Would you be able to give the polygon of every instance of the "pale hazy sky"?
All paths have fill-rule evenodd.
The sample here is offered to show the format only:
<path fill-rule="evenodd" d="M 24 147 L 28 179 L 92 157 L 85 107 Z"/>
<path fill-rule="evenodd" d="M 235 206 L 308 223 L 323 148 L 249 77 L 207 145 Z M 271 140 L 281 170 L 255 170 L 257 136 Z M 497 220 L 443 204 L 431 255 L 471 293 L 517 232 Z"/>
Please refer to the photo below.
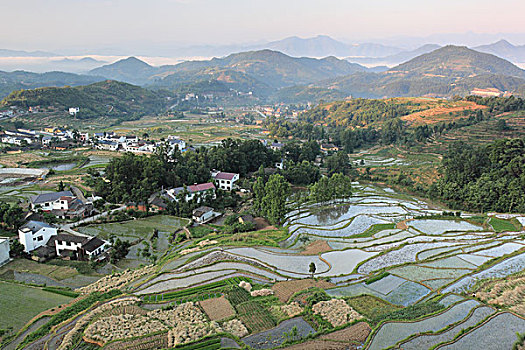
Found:
<path fill-rule="evenodd" d="M 178 44 L 184 45 L 199 44 L 228 44 L 280 39 L 292 35 L 306 37 L 324 34 L 340 39 L 357 40 L 395 36 L 399 35 L 424 36 L 436 33 L 455 33 L 471 31 L 479 33 L 525 33 L 525 0 L 253 0 L 0 0 L 1 22 L 0 48 L 56 50 L 74 48 L 124 47 L 137 48 L 155 45 Z"/>

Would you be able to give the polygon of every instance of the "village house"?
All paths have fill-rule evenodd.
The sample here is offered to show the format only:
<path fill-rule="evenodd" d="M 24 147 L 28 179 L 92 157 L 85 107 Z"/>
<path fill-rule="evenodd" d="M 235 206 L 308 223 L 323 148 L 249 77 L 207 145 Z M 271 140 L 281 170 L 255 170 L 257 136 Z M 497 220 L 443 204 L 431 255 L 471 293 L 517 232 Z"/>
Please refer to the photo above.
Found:
<path fill-rule="evenodd" d="M 201 224 L 206 222 L 212 219 L 218 215 L 214 212 L 213 208 L 211 208 L 206 206 L 202 206 L 192 211 L 192 218 L 196 223 Z"/>
<path fill-rule="evenodd" d="M 278 151 L 282 149 L 284 146 L 284 144 L 283 143 L 275 142 L 271 144 L 270 143 L 269 148 L 272 149 L 274 151 Z"/>
<path fill-rule="evenodd" d="M 116 151 L 118 150 L 120 145 L 117 142 L 108 140 L 101 140 L 97 142 L 96 147 L 97 149 L 104 150 Z"/>
<path fill-rule="evenodd" d="M 110 245 L 109 243 L 96 237 L 87 237 L 64 234 L 60 234 L 52 238 L 54 242 L 56 253 L 57 256 L 68 257 L 74 257 L 81 260 L 88 259 L 92 259 L 96 257 L 107 250 Z"/>
<path fill-rule="evenodd" d="M 4 237 L 0 237 L 0 266 L 4 265 L 6 263 L 10 260 L 10 253 L 9 238 Z"/>
<path fill-rule="evenodd" d="M 339 147 L 338 147 L 333 144 L 329 143 L 330 144 L 321 144 L 320 149 L 325 153 L 331 152 L 335 152 L 339 151 Z"/>
<path fill-rule="evenodd" d="M 235 173 L 230 173 L 213 170 L 211 173 L 212 178 L 215 180 L 215 185 L 216 183 L 217 187 L 223 190 L 231 191 L 234 187 L 234 183 L 239 180 L 239 174 Z"/>
<path fill-rule="evenodd" d="M 50 239 L 52 237 L 57 235 L 57 228 L 44 222 L 38 221 L 30 221 L 20 227 L 18 231 L 19 239 L 20 243 L 24 246 L 24 251 L 28 253 L 38 248 L 46 245 Z"/>
<path fill-rule="evenodd" d="M 165 197 L 169 200 L 178 202 L 183 193 L 186 192 L 184 199 L 187 203 L 195 198 L 199 204 L 204 196 L 211 196 L 212 200 L 216 198 L 215 192 L 216 188 L 213 183 L 204 183 L 202 184 L 198 184 L 192 185 L 185 187 L 181 187 L 170 189 L 164 192 L 163 195 Z"/>
<path fill-rule="evenodd" d="M 36 195 L 30 197 L 31 210 L 38 210 L 40 209 L 45 212 L 49 212 L 57 217 L 66 218 L 84 217 L 90 215 L 92 210 L 92 205 L 83 203 L 82 200 L 78 199 L 71 191 L 62 191 L 58 192 L 55 192 Z"/>

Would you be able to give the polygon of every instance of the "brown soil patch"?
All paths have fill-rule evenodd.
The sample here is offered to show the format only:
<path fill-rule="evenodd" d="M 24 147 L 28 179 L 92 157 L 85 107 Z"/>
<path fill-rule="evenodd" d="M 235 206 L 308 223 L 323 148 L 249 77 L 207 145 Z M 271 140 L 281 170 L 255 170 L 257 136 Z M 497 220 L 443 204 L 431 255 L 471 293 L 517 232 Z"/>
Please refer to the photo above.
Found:
<path fill-rule="evenodd" d="M 277 282 L 272 288 L 275 294 L 281 302 L 287 302 L 291 296 L 298 292 L 314 287 L 325 289 L 335 288 L 335 284 L 328 282 L 323 280 L 317 281 L 310 279 L 303 279 L 301 280 L 297 280 Z"/>
<path fill-rule="evenodd" d="M 277 230 L 277 228 L 271 225 L 270 224 L 267 220 L 261 217 L 255 217 L 254 220 L 256 225 L 256 229 L 259 230 Z"/>
<path fill-rule="evenodd" d="M 324 340 L 328 340 L 350 342 L 355 342 L 364 343 L 371 331 L 370 326 L 365 322 L 361 322 L 346 328 L 327 334 L 321 336 L 320 339 Z"/>
<path fill-rule="evenodd" d="M 284 348 L 286 350 L 348 350 L 346 349 L 353 350 L 358 348 L 354 345 L 350 345 L 346 343 L 331 341 L 316 340 L 312 340 L 304 343 L 292 345 L 292 346 Z"/>
<path fill-rule="evenodd" d="M 479 105 L 473 102 L 467 102 L 463 101 L 457 105 L 447 106 L 440 106 L 422 111 L 414 113 L 401 117 L 402 120 L 408 122 L 409 125 L 416 126 L 416 125 L 433 124 L 445 121 L 451 121 L 456 119 L 465 118 L 465 116 L 458 115 L 458 113 L 468 110 L 472 111 L 473 110 L 484 109 L 488 107 Z M 452 115 L 448 114 L 452 112 Z"/>
<path fill-rule="evenodd" d="M 211 320 L 214 321 L 225 319 L 234 316 L 235 312 L 232 306 L 228 300 L 223 296 L 219 298 L 214 298 L 201 301 L 199 303 L 202 308 Z"/>
<path fill-rule="evenodd" d="M 303 255 L 317 255 L 325 252 L 332 251 L 332 249 L 326 241 L 322 240 L 317 240 L 313 242 L 312 242 L 306 246 L 305 250 L 300 253 Z"/>
<path fill-rule="evenodd" d="M 408 229 L 408 224 L 407 226 L 406 220 L 404 221 L 399 222 L 396 224 L 396 228 L 399 229 L 405 230 Z"/>

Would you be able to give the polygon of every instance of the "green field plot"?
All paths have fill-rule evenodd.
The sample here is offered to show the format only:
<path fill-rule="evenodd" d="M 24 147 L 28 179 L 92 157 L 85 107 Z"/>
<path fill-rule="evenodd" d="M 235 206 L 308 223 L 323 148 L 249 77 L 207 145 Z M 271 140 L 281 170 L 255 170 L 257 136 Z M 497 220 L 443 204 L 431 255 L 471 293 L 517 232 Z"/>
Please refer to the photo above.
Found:
<path fill-rule="evenodd" d="M 32 287 L 19 284 L 9 283 L 0 281 L 0 329 L 12 329 L 14 333 L 21 328 L 30 320 L 41 312 L 59 305 L 66 304 L 70 302 L 73 298 L 62 295 L 45 291 L 39 288 Z"/>
<path fill-rule="evenodd" d="M 522 228 L 520 227 L 519 227 L 512 222 L 508 220 L 500 219 L 495 217 L 491 217 L 489 223 L 493 228 L 496 232 L 511 232 L 518 231 Z"/>
<path fill-rule="evenodd" d="M 252 333 L 257 333 L 274 327 L 276 323 L 271 314 L 269 310 L 259 303 L 255 301 L 249 301 L 238 305 L 234 305 L 239 315 L 240 320 L 250 329 Z"/>

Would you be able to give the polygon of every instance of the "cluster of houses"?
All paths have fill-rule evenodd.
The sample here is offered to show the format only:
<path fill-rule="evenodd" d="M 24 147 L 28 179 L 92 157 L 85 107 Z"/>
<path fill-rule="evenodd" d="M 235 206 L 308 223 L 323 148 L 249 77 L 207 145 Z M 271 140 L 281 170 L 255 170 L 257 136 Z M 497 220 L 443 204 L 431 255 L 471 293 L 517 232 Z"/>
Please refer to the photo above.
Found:
<path fill-rule="evenodd" d="M 39 145 L 47 147 L 54 143 L 80 142 L 86 146 L 91 146 L 97 149 L 113 151 L 117 151 L 137 153 L 154 153 L 158 147 L 167 145 L 170 152 L 177 149 L 183 152 L 189 149 L 184 141 L 175 136 L 171 135 L 164 141 L 157 141 L 143 140 L 135 135 L 118 135 L 113 132 L 94 133 L 94 134 L 74 132 L 70 130 L 62 130 L 58 128 L 45 128 L 40 131 L 25 129 L 17 129 L 13 131 L 7 130 L 0 134 L 0 142 L 16 146 Z"/>
<path fill-rule="evenodd" d="M 166 141 L 154 141 L 142 140 L 134 135 L 118 135 L 112 132 L 106 132 L 104 133 L 95 133 L 91 141 L 95 148 L 103 150 L 118 151 L 128 152 L 140 154 L 141 153 L 153 153 L 156 149 L 162 145 L 167 145 L 170 152 L 174 151 L 176 148 L 180 151 L 186 151 L 186 142 L 171 134 Z"/>
<path fill-rule="evenodd" d="M 90 260 L 99 258 L 110 246 L 109 242 L 103 240 L 96 237 L 59 233 L 56 227 L 42 221 L 33 221 L 31 220 L 18 229 L 19 242 L 24 246 L 24 251 L 31 254 L 34 259 L 40 261 L 55 257 L 67 257 L 82 260 Z"/>
<path fill-rule="evenodd" d="M 72 191 L 68 190 L 34 195 L 29 198 L 29 207 L 30 211 L 26 217 L 28 221 L 18 229 L 19 242 L 24 246 L 24 252 L 31 254 L 33 259 L 40 261 L 55 257 L 65 257 L 79 259 L 96 259 L 110 247 L 109 243 L 96 237 L 65 233 L 59 233 L 58 228 L 43 221 L 43 217 L 38 213 L 47 213 L 62 219 L 78 219 L 91 216 L 93 212 L 93 206 L 91 201 L 86 199 L 81 193 L 73 194 L 80 191 L 72 186 Z"/>
<path fill-rule="evenodd" d="M 13 131 L 5 130 L 0 136 L 0 141 L 3 143 L 19 146 L 38 144 L 45 146 L 49 145 L 52 141 L 62 142 L 78 138 L 82 139 L 87 137 L 87 134 L 77 133 L 75 136 L 75 133 L 69 130 L 62 130 L 58 128 L 44 128 L 43 130 L 39 131 L 28 129 L 17 129 Z"/>

